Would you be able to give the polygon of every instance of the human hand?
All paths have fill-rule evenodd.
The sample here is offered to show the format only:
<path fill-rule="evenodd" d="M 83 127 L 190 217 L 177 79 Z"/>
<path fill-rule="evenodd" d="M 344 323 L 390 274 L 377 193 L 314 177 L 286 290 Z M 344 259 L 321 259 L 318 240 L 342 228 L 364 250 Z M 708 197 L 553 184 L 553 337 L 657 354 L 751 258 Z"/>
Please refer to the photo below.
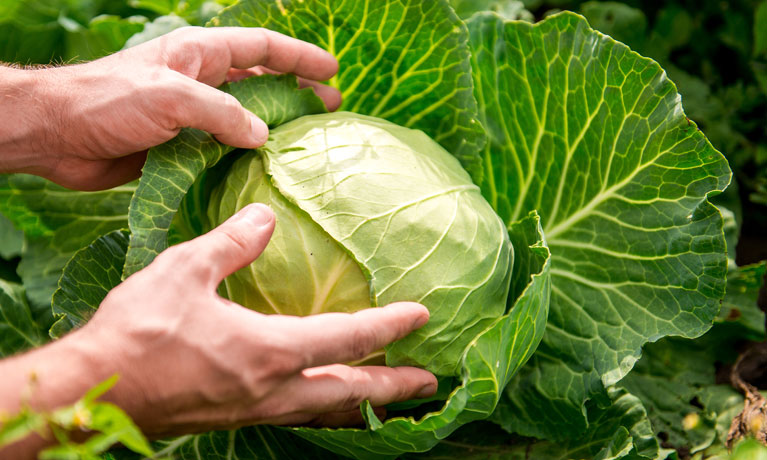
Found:
<path fill-rule="evenodd" d="M 302 78 L 302 86 L 312 86 L 331 111 L 340 106 L 340 92 L 316 81 L 329 78 L 337 72 L 338 64 L 333 56 L 318 47 L 268 30 L 255 28 L 187 28 L 179 29 L 159 38 L 86 64 L 28 71 L 7 69 L 9 84 L 16 84 L 21 90 L 5 100 L 18 102 L 20 106 L 10 109 L 0 121 L 23 126 L 7 126 L 7 146 L 0 145 L 0 153 L 16 155 L 17 161 L 0 158 L 3 172 L 28 172 L 42 176 L 73 189 L 92 190 L 109 188 L 137 178 L 144 162 L 147 149 L 171 139 L 184 127 L 192 127 L 211 132 L 221 142 L 240 148 L 255 148 L 267 141 L 268 129 L 264 122 L 242 107 L 234 97 L 214 88 L 229 80 L 238 80 L 250 74 L 266 72 L 294 73 Z"/>
<path fill-rule="evenodd" d="M 111 291 L 89 323 L 77 332 L 80 342 L 96 348 L 105 361 L 95 367 L 121 373 L 120 382 L 107 396 L 126 410 L 149 436 L 162 436 L 263 423 L 273 424 L 338 426 L 362 423 L 359 403 L 368 399 L 374 407 L 433 394 L 438 386 L 435 377 L 425 370 L 409 367 L 392 368 L 380 366 L 352 367 L 336 363 L 355 361 L 424 325 L 428 319 L 427 309 L 415 303 L 399 303 L 349 314 L 332 313 L 306 317 L 262 315 L 217 296 L 215 289 L 225 276 L 249 264 L 266 246 L 275 225 L 274 214 L 263 204 L 250 205 L 206 235 L 166 250 L 150 265 Z"/>

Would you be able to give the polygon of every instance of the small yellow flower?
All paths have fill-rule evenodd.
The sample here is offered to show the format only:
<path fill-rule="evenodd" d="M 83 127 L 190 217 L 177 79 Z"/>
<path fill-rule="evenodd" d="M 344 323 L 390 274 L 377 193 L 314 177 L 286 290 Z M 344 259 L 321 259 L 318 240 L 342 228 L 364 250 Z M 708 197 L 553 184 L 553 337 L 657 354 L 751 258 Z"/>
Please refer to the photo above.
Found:
<path fill-rule="evenodd" d="M 74 427 L 81 428 L 86 428 L 90 426 L 91 422 L 91 413 L 87 408 L 82 406 L 77 406 L 74 411 L 72 422 Z"/>
<path fill-rule="evenodd" d="M 682 423 L 684 430 L 688 431 L 694 429 L 699 425 L 700 421 L 700 416 L 696 413 L 688 413 L 683 419 Z"/>

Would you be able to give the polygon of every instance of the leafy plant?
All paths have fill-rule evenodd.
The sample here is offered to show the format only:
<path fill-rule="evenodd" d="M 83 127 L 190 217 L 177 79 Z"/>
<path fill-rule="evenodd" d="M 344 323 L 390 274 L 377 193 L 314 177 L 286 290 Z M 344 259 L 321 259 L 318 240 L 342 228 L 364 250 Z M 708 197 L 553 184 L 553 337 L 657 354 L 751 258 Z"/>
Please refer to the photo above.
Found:
<path fill-rule="evenodd" d="M 24 233 L 25 245 L 8 244 L 8 255 L 21 251 L 20 280 L 11 280 L 1 299 L 8 332 L 0 341 L 6 355 L 43 342 L 53 317 L 45 308 L 52 294 L 55 338 L 86 322 L 108 291 L 172 244 L 197 236 L 255 198 L 269 198 L 283 221 L 295 221 L 316 236 L 275 234 L 274 246 L 296 253 L 287 260 L 305 259 L 309 242 L 331 238 L 332 257 L 348 274 L 336 295 L 344 301 L 356 292 L 355 308 L 402 299 L 423 301 L 432 311 L 432 322 L 425 331 L 386 348 L 387 363 L 421 363 L 440 374 L 440 398 L 389 407 L 390 418 L 381 422 L 364 403 L 365 430 L 258 427 L 188 436 L 155 443 L 158 454 L 181 458 L 209 458 L 221 452 L 242 458 L 336 458 L 455 457 L 455 451 L 468 458 L 667 458 L 724 454 L 721 443 L 743 397 L 716 379 L 716 365 L 731 365 L 739 339 L 762 340 L 764 321 L 755 304 L 765 266 L 737 267 L 733 259 L 741 213 L 719 210 L 708 201 L 731 181 L 727 162 L 683 111 L 679 93 L 660 65 L 590 27 L 584 18 L 572 13 L 551 14 L 534 25 L 532 12 L 569 5 L 508 1 L 460 2 L 401 0 L 243 0 L 217 13 L 209 26 L 263 26 L 319 45 L 337 56 L 341 71 L 328 82 L 343 93 L 342 113 L 326 114 L 319 99 L 288 76 L 261 76 L 221 87 L 274 128 L 264 148 L 246 152 L 220 144 L 204 132 L 188 129 L 173 140 L 150 151 L 139 183 L 93 195 L 68 192 L 29 176 L 11 176 L 0 181 L 0 210 Z M 687 93 L 683 102 L 695 112 L 695 84 L 673 52 L 693 43 L 695 17 L 669 5 L 650 16 L 631 6 L 608 2 L 574 3 L 595 25 L 658 59 Z M 130 4 L 166 18 L 170 27 L 192 20 L 202 2 L 138 1 Z M 241 272 L 220 289 L 245 305 L 260 296 L 253 289 L 253 272 Z M 282 302 L 304 306 L 311 294 L 290 288 L 277 294 Z M 459 272 L 451 289 L 432 294 L 433 278 Z M 515 252 L 509 268 L 484 256 L 502 253 L 509 240 Z M 499 232 L 459 232 L 465 222 L 497 225 Z M 474 287 L 481 278 L 503 280 L 489 295 Z M 720 136 L 715 118 L 693 117 Z M 284 261 L 265 256 L 265 263 L 284 274 Z M 421 207 L 412 216 L 399 209 L 411 201 Z M 271 296 L 274 284 L 259 284 L 262 299 Z M 467 310 L 454 321 L 447 320 L 458 304 Z M 458 183 L 466 193 L 444 193 Z M 146 31 L 132 42 L 148 39 L 156 32 Z M 737 20 L 725 29 L 737 35 Z M 317 141 L 318 131 L 333 139 Z M 14 232 L 2 220 L 0 230 Z"/>
<path fill-rule="evenodd" d="M 96 401 L 117 382 L 118 377 L 114 376 L 90 389 L 80 400 L 69 406 L 60 408 L 50 412 L 37 412 L 25 406 L 17 415 L 0 417 L 0 448 L 11 444 L 35 432 L 47 439 L 52 435 L 58 443 L 41 451 L 38 458 L 42 460 L 59 460 L 63 459 L 84 460 L 96 460 L 114 444 L 118 442 L 137 453 L 155 458 L 151 446 L 128 416 L 114 404 Z M 90 432 L 88 439 L 80 443 L 71 440 L 71 433 L 76 431 Z"/>

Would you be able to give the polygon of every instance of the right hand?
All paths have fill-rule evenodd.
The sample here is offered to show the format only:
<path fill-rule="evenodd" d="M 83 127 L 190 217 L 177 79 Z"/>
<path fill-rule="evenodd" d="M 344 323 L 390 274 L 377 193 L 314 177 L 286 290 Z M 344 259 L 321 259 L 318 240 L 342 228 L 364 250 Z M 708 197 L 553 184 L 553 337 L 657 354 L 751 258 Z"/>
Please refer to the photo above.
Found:
<path fill-rule="evenodd" d="M 429 311 L 419 304 L 403 302 L 350 314 L 331 313 L 307 317 L 265 315 L 244 308 L 216 295 L 216 287 L 226 276 L 251 263 L 265 248 L 276 224 L 273 212 L 263 204 L 249 205 L 210 233 L 164 251 L 153 263 L 111 291 L 91 321 L 78 332 L 81 340 L 90 340 L 121 376 L 117 385 L 107 396 L 130 414 L 146 434 L 155 437 L 256 424 L 347 426 L 362 423 L 359 404 L 366 399 L 375 407 L 398 401 L 431 396 L 437 389 L 436 377 L 424 370 L 410 367 L 350 367 L 339 363 L 357 360 L 427 323 Z"/>
<path fill-rule="evenodd" d="M 300 77 L 302 86 L 311 86 L 331 111 L 341 104 L 341 92 L 318 82 L 332 77 L 338 71 L 338 62 L 331 54 L 314 45 L 262 28 L 230 27 L 211 28 L 185 27 L 137 46 L 85 64 L 32 70 L 0 69 L 0 172 L 25 172 L 40 175 L 66 187 L 79 190 L 99 190 L 113 187 L 138 178 L 148 149 L 174 138 L 184 126 L 211 132 L 220 142 L 239 148 L 257 148 L 267 140 L 268 126 L 232 96 L 215 88 L 223 83 L 265 72 L 293 73 Z"/>

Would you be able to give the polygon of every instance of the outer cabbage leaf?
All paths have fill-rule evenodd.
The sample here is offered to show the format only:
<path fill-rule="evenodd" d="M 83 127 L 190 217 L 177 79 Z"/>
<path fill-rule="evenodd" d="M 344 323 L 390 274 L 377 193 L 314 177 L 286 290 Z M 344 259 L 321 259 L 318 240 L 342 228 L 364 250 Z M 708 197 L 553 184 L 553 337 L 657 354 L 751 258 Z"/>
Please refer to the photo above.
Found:
<path fill-rule="evenodd" d="M 297 437 L 284 429 L 268 426 L 252 426 L 233 431 L 219 431 L 196 435 L 189 435 L 153 443 L 156 453 L 155 458 L 171 458 L 175 460 L 226 460 L 230 459 L 251 460 L 280 460 L 305 458 L 315 460 L 338 460 L 338 455 Z M 114 453 L 117 460 L 132 460 L 141 458 L 135 454 L 125 451 Z"/>
<path fill-rule="evenodd" d="M 524 460 L 535 459 L 558 460 L 583 459 L 603 460 L 653 458 L 663 458 L 644 409 L 640 400 L 623 389 L 610 389 L 611 405 L 607 408 L 601 408 L 595 405 L 589 412 L 589 428 L 579 439 L 566 442 L 555 442 L 511 436 L 499 427 L 488 422 L 476 422 L 461 428 L 425 454 L 402 456 L 406 460 L 422 459 L 443 460 L 460 458 L 466 460 Z"/>
<path fill-rule="evenodd" d="M 53 313 L 58 321 L 51 327 L 50 334 L 53 338 L 59 338 L 70 330 L 84 325 L 92 316 L 109 291 L 120 283 L 130 234 L 125 230 L 116 230 L 100 237 L 88 246 L 77 252 L 65 266 L 52 300 Z"/>
<path fill-rule="evenodd" d="M 235 149 L 217 142 L 209 133 L 193 129 L 185 129 L 172 140 L 150 150 L 136 192 L 131 201 L 129 215 L 131 238 L 124 269 L 124 278 L 146 266 L 163 250 L 168 247 L 168 231 L 182 200 L 202 172 L 215 164 L 225 155 Z M 249 110 L 254 113 L 272 127 L 306 114 L 325 112 L 325 106 L 310 88 L 299 90 L 296 78 L 288 75 L 263 75 L 225 85 L 219 88 L 232 94 Z"/>
<path fill-rule="evenodd" d="M 0 176 L 0 209 L 25 235 L 26 242 L 18 270 L 36 315 L 52 320 L 50 312 L 51 297 L 56 288 L 63 267 L 76 251 L 86 246 L 99 236 L 113 230 L 126 227 L 128 219 L 127 213 L 128 205 L 135 188 L 135 182 L 100 192 L 79 192 L 70 190 L 38 177 L 21 174 Z"/>
<path fill-rule="evenodd" d="M 477 106 L 473 97 L 466 28 L 444 0 L 421 1 L 417 0 L 384 1 L 380 0 L 244 0 L 226 9 L 211 21 L 211 25 L 263 27 L 316 44 L 334 55 L 339 62 L 340 72 L 328 82 L 343 94 L 342 110 L 383 118 L 403 126 L 422 130 L 456 156 L 478 183 L 482 172 L 478 152 L 485 139 L 477 119 Z"/>
<path fill-rule="evenodd" d="M 722 299 L 727 265 L 721 215 L 706 199 L 725 188 L 730 179 L 729 165 L 685 116 L 675 87 L 656 63 L 631 52 L 626 46 L 589 28 L 582 16 L 563 12 L 534 25 L 521 22 L 507 22 L 492 14 L 476 15 L 469 21 L 476 94 L 489 141 L 485 149 L 486 180 L 482 184 L 484 194 L 508 223 L 534 209 L 538 211 L 552 254 L 552 303 L 546 333 L 537 354 L 506 390 L 505 415 L 499 418 L 506 428 L 526 435 L 559 439 L 578 436 L 588 425 L 583 403 L 592 397 L 608 403 L 605 388 L 619 381 L 633 366 L 644 343 L 669 335 L 696 337 L 709 329 Z"/>

